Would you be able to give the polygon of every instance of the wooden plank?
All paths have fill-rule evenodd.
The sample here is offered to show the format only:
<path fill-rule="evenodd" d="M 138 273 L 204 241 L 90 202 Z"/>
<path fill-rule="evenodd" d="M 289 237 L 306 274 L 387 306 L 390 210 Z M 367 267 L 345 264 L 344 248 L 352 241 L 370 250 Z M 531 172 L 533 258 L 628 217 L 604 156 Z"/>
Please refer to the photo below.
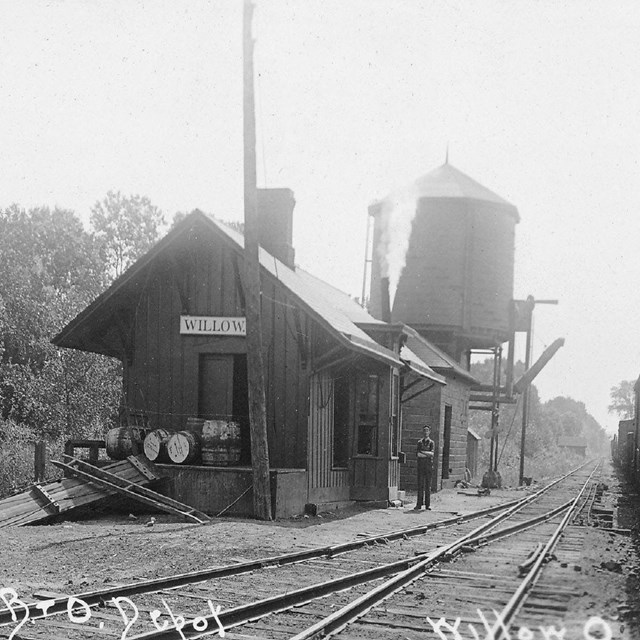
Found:
<path fill-rule="evenodd" d="M 127 459 L 129 463 L 135 467 L 139 472 L 150 480 L 155 480 L 160 479 L 160 475 L 155 469 L 150 462 L 146 461 L 140 457 L 133 456 L 129 456 Z M 106 472 L 110 475 L 114 475 L 112 473 Z"/>
<path fill-rule="evenodd" d="M 59 511 L 64 512 L 76 507 L 86 505 L 109 496 L 113 493 L 78 480 L 69 478 L 64 478 L 57 481 L 40 485 L 50 498 L 59 505 Z M 51 514 L 42 508 L 42 501 L 31 487 L 29 490 L 0 502 L 0 527 L 25 525 L 49 517 Z M 103 468 L 129 481 L 147 482 L 146 478 L 139 473 L 128 461 L 117 461 Z"/>
<path fill-rule="evenodd" d="M 79 467 L 91 475 L 114 484 L 123 489 L 129 492 L 134 492 L 140 495 L 145 496 L 179 510 L 181 514 L 187 513 L 204 522 L 211 519 L 208 515 L 190 506 L 158 493 L 139 484 L 139 482 L 129 483 L 118 476 L 80 460 L 72 459 L 74 465 Z M 146 463 L 139 458 L 132 456 L 128 460 L 132 464 L 142 471 L 145 467 L 152 477 L 156 479 L 160 477 L 151 463 Z"/>
<path fill-rule="evenodd" d="M 78 487 L 86 487 L 85 483 L 83 483 L 75 479 L 62 478 L 62 479 L 52 481 L 45 483 L 39 483 L 55 500 L 59 500 L 61 492 L 63 494 L 68 491 L 72 491 Z M 125 460 L 121 461 L 115 461 L 104 467 L 103 468 L 119 475 L 123 470 L 131 473 L 131 478 L 137 477 L 137 473 L 131 469 L 131 465 Z M 25 493 L 31 492 L 31 486 L 29 488 L 21 492 L 0 500 L 0 513 L 6 507 L 23 502 Z"/>
<path fill-rule="evenodd" d="M 49 495 L 54 501 L 59 502 L 69 497 L 70 493 L 76 496 L 86 493 L 94 493 L 95 489 L 87 488 L 85 484 L 73 479 L 64 479 L 52 483 L 42 484 L 41 486 Z M 25 504 L 29 504 L 37 501 L 33 491 L 33 486 L 29 489 L 9 498 L 0 501 L 0 521 L 3 515 L 10 515 L 15 509 L 20 510 L 24 508 Z"/>
<path fill-rule="evenodd" d="M 59 513 L 60 509 L 60 506 L 43 487 L 42 487 L 37 483 L 33 485 L 32 490 L 34 493 L 44 501 L 44 508 L 50 512 L 55 513 Z"/>
<path fill-rule="evenodd" d="M 133 490 L 127 489 L 114 482 L 105 479 L 95 472 L 100 470 L 96 468 L 89 470 L 92 466 L 85 462 L 81 465 L 85 470 L 80 469 L 74 464 L 80 462 L 74 459 L 72 464 L 68 464 L 57 461 L 51 461 L 55 465 L 67 470 L 85 481 L 97 484 L 104 489 L 120 494 L 161 510 L 184 517 L 200 524 L 211 519 L 207 516 L 197 511 L 191 507 L 170 499 L 151 490 L 138 486 Z"/>

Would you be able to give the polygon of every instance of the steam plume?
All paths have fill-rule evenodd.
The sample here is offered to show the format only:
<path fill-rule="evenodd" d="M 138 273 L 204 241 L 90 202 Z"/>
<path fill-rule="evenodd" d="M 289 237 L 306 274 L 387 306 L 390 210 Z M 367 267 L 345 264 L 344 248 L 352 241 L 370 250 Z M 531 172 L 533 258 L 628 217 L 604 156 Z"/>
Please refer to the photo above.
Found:
<path fill-rule="evenodd" d="M 379 261 L 381 276 L 389 279 L 389 290 L 391 305 L 393 307 L 393 302 L 401 274 L 406 262 L 406 254 L 408 249 L 413 220 L 416 214 L 417 200 L 417 195 L 414 189 L 394 191 L 382 201 L 379 217 L 380 229 L 379 241 L 375 249 Z"/>

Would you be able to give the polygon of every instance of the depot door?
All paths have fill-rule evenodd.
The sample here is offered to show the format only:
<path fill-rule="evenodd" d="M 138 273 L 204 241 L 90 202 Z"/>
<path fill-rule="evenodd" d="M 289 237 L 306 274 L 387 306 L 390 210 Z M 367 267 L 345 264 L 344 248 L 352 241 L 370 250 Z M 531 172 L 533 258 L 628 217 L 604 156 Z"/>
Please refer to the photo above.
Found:
<path fill-rule="evenodd" d="M 233 412 L 234 355 L 202 354 L 200 358 L 199 385 L 199 417 L 206 419 L 231 419 Z"/>

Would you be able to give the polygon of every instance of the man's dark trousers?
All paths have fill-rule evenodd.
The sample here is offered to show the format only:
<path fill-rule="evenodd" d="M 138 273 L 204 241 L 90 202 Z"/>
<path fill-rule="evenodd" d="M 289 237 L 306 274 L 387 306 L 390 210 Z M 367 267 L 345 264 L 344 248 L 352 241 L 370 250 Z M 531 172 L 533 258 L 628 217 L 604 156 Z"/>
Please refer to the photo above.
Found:
<path fill-rule="evenodd" d="M 417 474 L 418 490 L 416 508 L 421 508 L 423 505 L 423 497 L 424 499 L 424 506 L 429 509 L 430 505 L 430 494 L 432 470 L 432 459 L 428 457 L 423 458 L 419 457 L 417 459 Z"/>

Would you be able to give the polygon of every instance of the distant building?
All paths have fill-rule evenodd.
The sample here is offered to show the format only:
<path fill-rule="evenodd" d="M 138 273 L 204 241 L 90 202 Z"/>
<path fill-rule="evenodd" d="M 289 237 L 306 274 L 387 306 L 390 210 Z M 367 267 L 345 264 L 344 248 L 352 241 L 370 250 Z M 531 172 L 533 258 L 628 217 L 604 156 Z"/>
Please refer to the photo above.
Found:
<path fill-rule="evenodd" d="M 582 456 L 586 456 L 587 443 L 586 439 L 578 437 L 562 436 L 558 438 L 557 443 L 559 447 L 565 449 Z"/>
<path fill-rule="evenodd" d="M 474 479 L 478 472 L 478 461 L 480 436 L 475 431 L 468 427 L 467 434 L 467 468 L 469 472 L 469 479 Z"/>

